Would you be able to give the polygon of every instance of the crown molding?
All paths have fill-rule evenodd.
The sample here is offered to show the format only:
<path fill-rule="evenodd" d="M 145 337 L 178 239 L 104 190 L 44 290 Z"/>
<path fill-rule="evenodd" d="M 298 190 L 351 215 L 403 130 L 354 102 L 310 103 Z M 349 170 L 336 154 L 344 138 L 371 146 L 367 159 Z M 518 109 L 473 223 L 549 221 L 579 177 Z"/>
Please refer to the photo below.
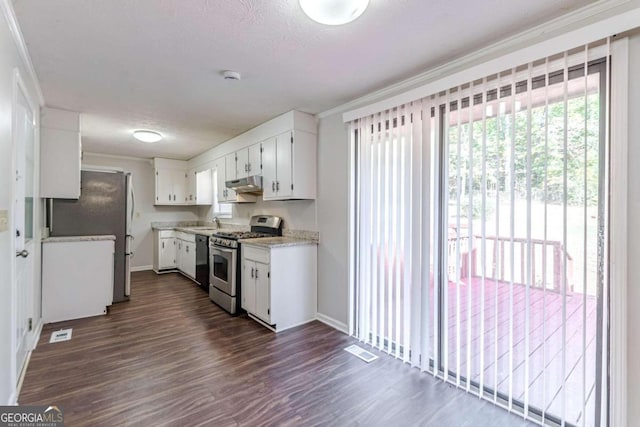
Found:
<path fill-rule="evenodd" d="M 11 0 L 0 0 L 0 7 L 5 18 L 22 62 L 33 82 L 33 86 L 35 89 L 39 104 L 41 107 L 45 105 L 45 101 L 36 72 L 30 57 L 28 50 L 15 14 Z"/>
<path fill-rule="evenodd" d="M 134 161 L 146 162 L 151 163 L 153 162 L 152 158 L 146 158 L 130 156 L 120 155 L 107 154 L 94 152 L 88 152 L 84 151 L 82 156 L 89 156 L 103 158 L 116 159 Z"/>
<path fill-rule="evenodd" d="M 589 5 L 566 14 L 487 46 L 472 53 L 458 58 L 414 76 L 370 93 L 333 108 L 317 114 L 316 117 L 320 119 L 339 113 L 355 109 L 411 89 L 434 81 L 452 73 L 471 66 L 500 54 L 504 54 L 515 50 L 528 43 L 539 42 L 544 38 L 595 17 L 618 7 L 628 4 L 631 0 L 603 0 Z"/>

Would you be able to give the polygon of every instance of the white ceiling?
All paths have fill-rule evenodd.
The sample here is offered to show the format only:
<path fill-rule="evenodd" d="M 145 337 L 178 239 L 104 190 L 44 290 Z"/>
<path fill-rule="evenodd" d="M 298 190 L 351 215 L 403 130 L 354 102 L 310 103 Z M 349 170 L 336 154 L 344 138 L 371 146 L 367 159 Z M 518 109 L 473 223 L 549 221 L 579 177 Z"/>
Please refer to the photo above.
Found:
<path fill-rule="evenodd" d="M 275 116 L 293 109 L 318 113 L 443 63 L 589 3 L 594 0 L 458 0 L 436 1 L 414 0 L 370 0 L 370 7 L 358 20 L 345 26 L 329 27 L 309 21 L 295 0 L 14 0 L 14 7 L 48 105 L 83 112 L 83 147 L 85 151 L 144 157 L 158 156 L 187 159 Z M 130 132 L 137 128 L 152 128 L 167 136 L 161 144 L 145 144 L 134 140 Z M 241 82 L 224 81 L 219 73 L 227 69 L 239 70 L 243 77 Z"/>

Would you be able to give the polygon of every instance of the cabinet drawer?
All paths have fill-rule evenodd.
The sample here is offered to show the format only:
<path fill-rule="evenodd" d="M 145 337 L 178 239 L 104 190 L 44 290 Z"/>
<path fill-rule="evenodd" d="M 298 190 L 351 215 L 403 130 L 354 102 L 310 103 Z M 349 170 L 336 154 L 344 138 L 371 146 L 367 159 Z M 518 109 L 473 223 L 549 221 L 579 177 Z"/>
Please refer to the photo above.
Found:
<path fill-rule="evenodd" d="M 173 238 L 176 236 L 176 232 L 172 230 L 159 230 L 159 233 L 158 231 L 159 238 Z"/>
<path fill-rule="evenodd" d="M 181 240 L 186 242 L 195 243 L 195 234 L 193 234 L 182 232 L 178 232 L 177 237 Z"/>
<path fill-rule="evenodd" d="M 270 251 L 267 249 L 261 249 L 249 246 L 242 246 L 242 249 L 244 258 L 266 264 L 270 264 Z"/>

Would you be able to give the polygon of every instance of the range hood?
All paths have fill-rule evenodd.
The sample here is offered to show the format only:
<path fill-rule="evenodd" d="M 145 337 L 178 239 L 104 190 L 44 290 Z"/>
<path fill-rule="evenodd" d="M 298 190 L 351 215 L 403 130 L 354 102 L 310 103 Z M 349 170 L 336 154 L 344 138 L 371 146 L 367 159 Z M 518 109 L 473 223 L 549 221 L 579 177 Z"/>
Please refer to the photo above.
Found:
<path fill-rule="evenodd" d="M 256 175 L 234 180 L 230 180 L 225 183 L 226 187 L 235 191 L 238 193 L 259 193 L 263 191 L 262 182 L 262 175 Z"/>

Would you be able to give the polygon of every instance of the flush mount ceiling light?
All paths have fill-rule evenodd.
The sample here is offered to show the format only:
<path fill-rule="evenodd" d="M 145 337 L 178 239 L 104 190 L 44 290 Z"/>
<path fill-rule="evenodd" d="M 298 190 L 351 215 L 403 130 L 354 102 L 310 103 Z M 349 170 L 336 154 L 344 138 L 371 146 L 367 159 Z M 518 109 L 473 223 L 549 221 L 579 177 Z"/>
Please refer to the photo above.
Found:
<path fill-rule="evenodd" d="M 133 136 L 140 141 L 148 143 L 152 143 L 160 141 L 164 137 L 160 133 L 150 130 L 136 130 L 133 132 Z"/>
<path fill-rule="evenodd" d="M 348 23 L 358 18 L 368 6 L 369 0 L 299 0 L 300 6 L 307 16 L 313 20 L 322 24 L 329 25 L 340 25 Z"/>

